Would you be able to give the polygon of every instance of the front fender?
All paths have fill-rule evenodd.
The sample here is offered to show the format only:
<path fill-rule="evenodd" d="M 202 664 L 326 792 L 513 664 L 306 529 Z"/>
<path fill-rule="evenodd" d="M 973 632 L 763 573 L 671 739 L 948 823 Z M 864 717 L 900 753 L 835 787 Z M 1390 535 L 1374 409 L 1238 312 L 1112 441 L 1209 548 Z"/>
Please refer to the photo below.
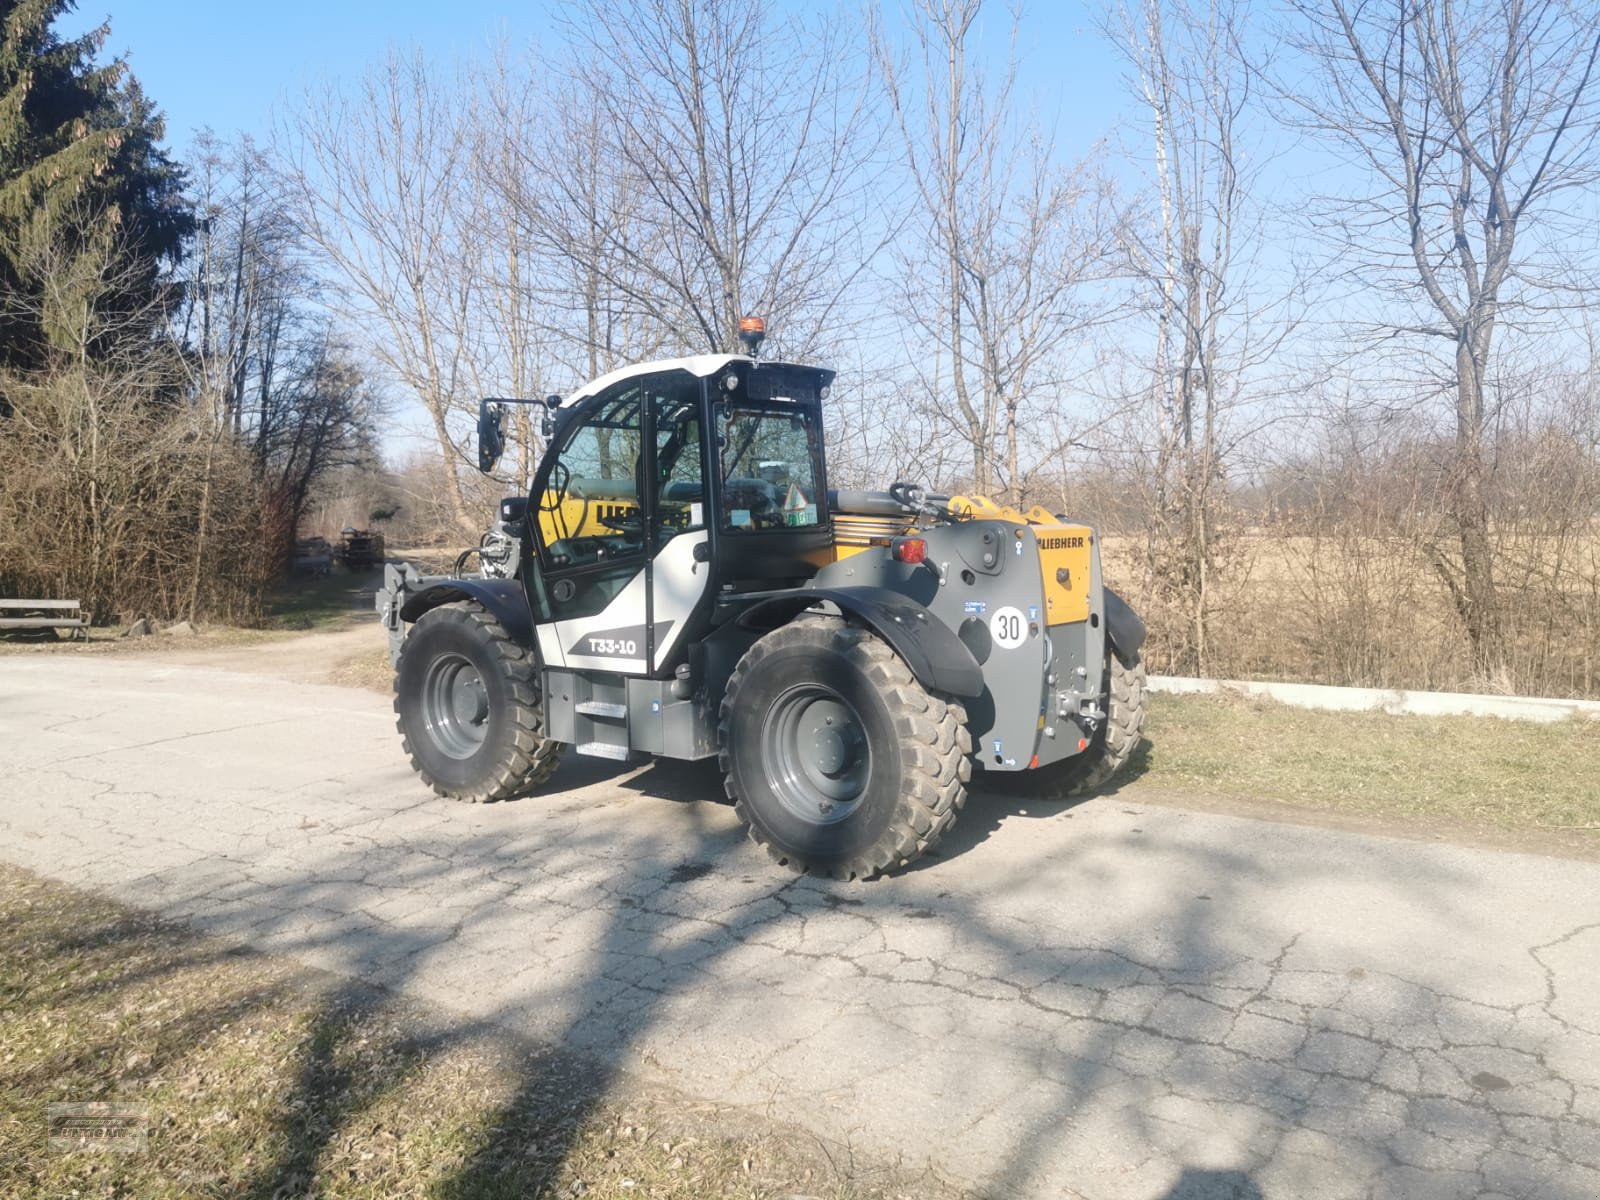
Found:
<path fill-rule="evenodd" d="M 531 617 L 522 584 L 514 579 L 460 578 L 434 582 L 408 594 L 398 613 L 404 622 L 414 622 L 429 610 L 444 604 L 465 600 L 477 601 L 503 626 L 511 637 L 522 645 L 533 648 L 535 643 Z"/>
<path fill-rule="evenodd" d="M 803 611 L 827 601 L 868 626 L 894 649 L 920 683 L 932 690 L 961 697 L 976 697 L 984 691 L 983 671 L 965 644 L 941 621 L 920 604 L 897 592 L 875 587 L 848 587 L 840 588 L 808 588 L 757 594 L 755 603 L 741 613 L 737 623 L 746 628 L 765 631 L 779 627 Z"/>

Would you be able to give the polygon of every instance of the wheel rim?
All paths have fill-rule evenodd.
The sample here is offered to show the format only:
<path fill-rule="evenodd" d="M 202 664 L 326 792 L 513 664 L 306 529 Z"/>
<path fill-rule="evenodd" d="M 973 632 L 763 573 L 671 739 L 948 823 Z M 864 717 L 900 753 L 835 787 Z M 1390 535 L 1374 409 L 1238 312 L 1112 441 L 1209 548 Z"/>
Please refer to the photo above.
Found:
<path fill-rule="evenodd" d="M 422 692 L 422 715 L 433 742 L 442 752 L 455 759 L 468 759 L 481 748 L 487 736 L 489 711 L 487 691 L 480 672 L 466 657 L 455 654 L 446 654 L 436 657 L 429 666 Z"/>
<path fill-rule="evenodd" d="M 804 684 L 785 691 L 770 708 L 762 732 L 763 755 L 775 794 L 788 813 L 812 825 L 829 825 L 845 820 L 860 806 L 871 774 L 872 758 L 864 724 L 854 707 L 833 689 L 815 684 Z"/>

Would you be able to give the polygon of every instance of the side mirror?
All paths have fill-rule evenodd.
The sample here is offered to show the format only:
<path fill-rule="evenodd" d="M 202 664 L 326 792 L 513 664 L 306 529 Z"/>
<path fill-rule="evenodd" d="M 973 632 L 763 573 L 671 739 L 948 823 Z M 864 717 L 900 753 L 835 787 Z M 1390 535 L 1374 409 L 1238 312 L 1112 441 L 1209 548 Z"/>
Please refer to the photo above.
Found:
<path fill-rule="evenodd" d="M 481 402 L 478 423 L 478 466 L 480 471 L 486 474 L 492 471 L 504 452 L 505 441 L 503 425 L 504 407 L 486 400 Z"/>
<path fill-rule="evenodd" d="M 552 394 L 546 396 L 544 400 L 545 410 L 541 423 L 541 435 L 546 442 L 553 438 L 556 430 L 556 418 L 562 398 L 558 395 Z"/>

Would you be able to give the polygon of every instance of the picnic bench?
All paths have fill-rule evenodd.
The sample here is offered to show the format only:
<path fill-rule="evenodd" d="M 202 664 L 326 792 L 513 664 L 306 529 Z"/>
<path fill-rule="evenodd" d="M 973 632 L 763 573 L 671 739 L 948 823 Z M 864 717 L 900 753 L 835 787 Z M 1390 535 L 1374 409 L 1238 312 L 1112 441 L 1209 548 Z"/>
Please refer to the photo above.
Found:
<path fill-rule="evenodd" d="M 70 629 L 74 635 L 87 637 L 87 621 L 84 617 L 80 600 L 14 599 L 0 599 L 0 631 L 42 629 Z"/>

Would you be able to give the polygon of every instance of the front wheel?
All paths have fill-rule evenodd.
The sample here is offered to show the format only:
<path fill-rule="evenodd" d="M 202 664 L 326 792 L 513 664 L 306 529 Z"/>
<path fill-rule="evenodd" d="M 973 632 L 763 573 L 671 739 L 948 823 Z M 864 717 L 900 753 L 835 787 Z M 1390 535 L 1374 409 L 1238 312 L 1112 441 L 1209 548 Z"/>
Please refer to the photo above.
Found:
<path fill-rule="evenodd" d="M 838 618 L 808 616 L 765 635 L 748 650 L 731 675 L 720 711 L 719 750 L 728 793 L 753 837 L 782 865 L 842 878 L 868 877 L 910 863 L 934 845 L 954 822 L 970 775 L 970 739 L 961 705 L 927 692 L 883 640 Z"/>
<path fill-rule="evenodd" d="M 544 723 L 529 655 L 486 610 L 472 601 L 460 601 L 433 608 L 420 617 L 402 643 L 396 672 L 394 708 L 405 748 L 417 773 L 440 795 L 469 802 L 494 802 L 525 792 L 545 782 L 556 769 L 560 744 L 543 737 Z"/>

